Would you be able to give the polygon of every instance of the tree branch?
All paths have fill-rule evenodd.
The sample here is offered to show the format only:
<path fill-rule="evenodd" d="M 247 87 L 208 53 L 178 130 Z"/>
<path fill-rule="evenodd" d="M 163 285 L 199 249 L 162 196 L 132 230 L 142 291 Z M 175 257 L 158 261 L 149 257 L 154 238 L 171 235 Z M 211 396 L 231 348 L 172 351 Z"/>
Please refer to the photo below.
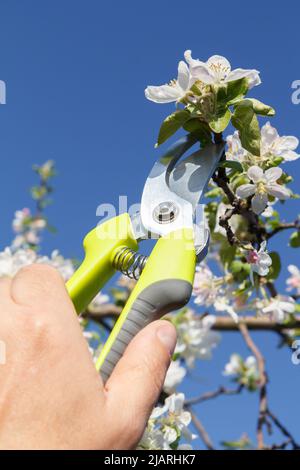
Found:
<path fill-rule="evenodd" d="M 281 224 L 270 232 L 267 233 L 265 238 L 268 240 L 269 239 L 278 233 L 285 230 L 294 228 L 298 230 L 300 230 L 300 220 L 298 219 L 293 222 L 289 223 L 283 223 Z"/>
<path fill-rule="evenodd" d="M 202 394 L 197 397 L 190 398 L 185 400 L 185 406 L 189 406 L 201 403 L 208 400 L 216 398 L 221 395 L 235 395 L 241 393 L 244 387 L 241 383 L 237 388 L 231 389 L 225 388 L 224 386 L 220 386 L 219 388 L 214 391 L 208 392 L 206 392 Z"/>
<path fill-rule="evenodd" d="M 192 421 L 202 440 L 204 444 L 208 450 L 214 450 L 214 447 L 210 437 L 204 427 L 199 418 L 191 411 L 191 413 Z"/>
<path fill-rule="evenodd" d="M 287 324 L 279 324 L 270 319 L 268 316 L 261 316 L 257 317 L 251 316 L 244 316 L 239 319 L 246 325 L 249 330 L 268 331 L 272 331 L 276 332 L 300 328 L 300 315 L 295 316 L 295 320 Z M 102 305 L 95 310 L 91 311 L 86 311 L 81 315 L 85 318 L 88 318 L 97 322 L 104 317 L 111 318 L 116 318 L 120 315 L 122 308 L 109 303 Z M 222 331 L 239 331 L 239 323 L 236 323 L 230 316 L 217 316 L 214 324 L 212 327 L 213 330 Z"/>
<path fill-rule="evenodd" d="M 267 422 L 267 388 L 266 386 L 268 381 L 267 376 L 265 369 L 265 360 L 262 354 L 254 342 L 249 334 L 247 326 L 243 323 L 240 323 L 239 326 L 240 331 L 248 347 L 255 357 L 257 361 L 258 368 L 260 381 L 259 406 L 259 414 L 257 424 L 257 435 L 258 449 L 263 449 L 264 447 L 263 427 Z"/>

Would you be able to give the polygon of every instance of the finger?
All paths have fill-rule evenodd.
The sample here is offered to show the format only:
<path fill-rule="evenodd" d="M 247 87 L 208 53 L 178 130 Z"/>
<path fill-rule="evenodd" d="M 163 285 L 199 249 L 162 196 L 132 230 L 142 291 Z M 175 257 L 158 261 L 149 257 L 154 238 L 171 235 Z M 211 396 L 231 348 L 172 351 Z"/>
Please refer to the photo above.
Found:
<path fill-rule="evenodd" d="M 107 395 L 107 404 L 109 411 L 120 409 L 117 426 L 124 425 L 131 431 L 123 434 L 124 446 L 133 445 L 138 441 L 142 434 L 153 407 L 156 403 L 163 385 L 166 373 L 170 363 L 170 358 L 174 350 L 176 343 L 176 331 L 173 325 L 167 321 L 157 321 L 150 324 L 139 333 L 128 346 L 123 356 L 120 360 L 106 385 Z M 125 440 L 132 439 L 131 443 Z"/>
<path fill-rule="evenodd" d="M 67 293 L 64 281 L 59 272 L 54 268 L 48 265 L 38 264 L 34 264 L 21 268 L 12 280 L 11 285 L 11 295 L 14 301 L 18 304 L 35 307 L 48 307 L 52 308 L 60 305 L 62 310 L 66 307 L 72 305 L 71 301 Z"/>
<path fill-rule="evenodd" d="M 11 284 L 11 278 L 7 276 L 5 276 L 0 278 L 0 301 L 1 303 L 5 303 L 11 298 L 10 294 Z"/>

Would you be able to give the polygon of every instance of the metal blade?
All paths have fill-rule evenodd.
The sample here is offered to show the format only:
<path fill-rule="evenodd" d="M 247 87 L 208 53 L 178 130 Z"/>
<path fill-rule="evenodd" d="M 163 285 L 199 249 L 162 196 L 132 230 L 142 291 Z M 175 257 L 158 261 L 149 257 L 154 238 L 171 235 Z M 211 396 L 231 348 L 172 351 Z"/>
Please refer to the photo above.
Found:
<path fill-rule="evenodd" d="M 174 230 L 184 227 L 193 227 L 193 216 L 196 207 L 214 170 L 216 167 L 224 149 L 224 145 L 218 145 L 212 144 L 199 151 L 196 152 L 182 161 L 178 162 L 181 156 L 197 141 L 193 136 L 187 136 L 179 141 L 172 147 L 154 165 L 147 179 L 145 184 L 141 202 L 141 210 L 140 214 L 142 223 L 146 230 L 158 235 L 164 235 Z"/>
<path fill-rule="evenodd" d="M 170 190 L 191 203 L 194 210 L 200 201 L 203 194 L 206 190 L 207 185 L 212 175 L 218 164 L 224 150 L 225 144 L 212 144 L 192 154 L 177 164 L 171 173 L 168 182 Z"/>

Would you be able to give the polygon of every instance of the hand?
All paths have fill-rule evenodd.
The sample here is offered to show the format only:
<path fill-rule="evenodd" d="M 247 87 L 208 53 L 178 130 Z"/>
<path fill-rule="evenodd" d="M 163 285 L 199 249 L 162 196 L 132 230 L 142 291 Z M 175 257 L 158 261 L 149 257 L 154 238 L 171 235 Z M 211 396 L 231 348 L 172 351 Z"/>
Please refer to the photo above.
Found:
<path fill-rule="evenodd" d="M 155 321 L 139 333 L 131 343 L 105 386 L 96 371 L 73 306 L 60 274 L 51 267 L 43 265 L 32 265 L 20 270 L 13 279 L 0 278 L 0 339 L 6 343 L 6 363 L 0 366 L 0 449 L 127 449 L 135 447 L 143 432 L 152 409 L 159 395 L 176 341 L 176 331 L 168 321 Z"/>

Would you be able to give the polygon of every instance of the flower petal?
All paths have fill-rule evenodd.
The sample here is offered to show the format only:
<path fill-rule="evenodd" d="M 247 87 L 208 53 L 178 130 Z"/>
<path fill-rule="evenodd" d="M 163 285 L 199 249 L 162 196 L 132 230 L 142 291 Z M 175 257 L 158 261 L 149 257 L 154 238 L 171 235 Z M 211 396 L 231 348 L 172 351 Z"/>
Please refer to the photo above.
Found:
<path fill-rule="evenodd" d="M 261 129 L 261 133 L 262 151 L 263 154 L 268 153 L 270 148 L 276 141 L 279 137 L 277 130 L 269 123 L 271 122 L 267 122 Z"/>
<path fill-rule="evenodd" d="M 300 158 L 300 154 L 298 154 L 295 152 L 291 150 L 288 150 L 282 153 L 282 157 L 283 157 L 285 161 L 294 161 Z"/>
<path fill-rule="evenodd" d="M 186 61 L 190 66 L 192 68 L 200 64 L 203 65 L 204 63 L 197 59 L 193 59 L 191 53 L 193 52 L 190 50 L 186 50 L 184 53 L 184 57 Z"/>
<path fill-rule="evenodd" d="M 277 181 L 281 176 L 283 172 L 281 168 L 277 167 L 272 167 L 265 171 L 265 176 L 268 183 L 272 183 Z"/>
<path fill-rule="evenodd" d="M 236 195 L 240 198 L 246 198 L 254 194 L 256 190 L 256 186 L 254 184 L 250 184 L 244 184 L 238 187 L 236 191 Z"/>
<path fill-rule="evenodd" d="M 259 75 L 259 72 L 256 70 L 250 70 L 239 68 L 238 68 L 229 73 L 225 81 L 228 82 L 244 78 L 247 78 L 249 86 L 249 90 L 255 86 L 259 85 L 261 82 Z"/>
<path fill-rule="evenodd" d="M 213 55 L 207 60 L 206 64 L 211 73 L 215 78 L 215 82 L 219 82 L 223 80 L 227 81 L 226 80 L 227 76 L 230 74 L 231 68 L 230 62 L 224 57 L 219 55 Z"/>
<path fill-rule="evenodd" d="M 255 183 L 259 182 L 259 181 L 264 179 L 264 173 L 262 169 L 258 166 L 254 165 L 255 166 L 252 166 L 248 169 L 247 174 L 249 178 L 250 179 Z"/>
<path fill-rule="evenodd" d="M 268 201 L 268 197 L 266 193 L 262 193 L 264 194 L 255 194 L 255 195 L 252 199 L 251 204 L 253 211 L 257 214 L 261 214 L 259 213 L 263 212 L 267 205 Z"/>
<path fill-rule="evenodd" d="M 189 87 L 190 78 L 190 74 L 189 69 L 185 62 L 184 61 L 180 61 L 178 65 L 178 77 L 177 81 L 182 90 L 187 91 Z"/>
<path fill-rule="evenodd" d="M 279 306 L 280 304 L 280 308 L 286 312 L 290 313 L 294 313 L 295 311 L 295 304 L 291 302 L 281 301 L 280 300 Z"/>
<path fill-rule="evenodd" d="M 276 183 L 270 183 L 272 184 L 267 184 L 265 187 L 267 191 L 270 195 L 279 199 L 284 200 L 289 198 L 291 194 L 289 190 L 285 187 Z"/>
<path fill-rule="evenodd" d="M 165 84 L 161 86 L 148 86 L 145 91 L 145 95 L 148 100 L 158 103 L 168 103 L 176 101 L 184 96 L 183 90 L 182 90 L 177 83 L 175 86 Z"/>
<path fill-rule="evenodd" d="M 212 84 L 216 82 L 217 81 L 214 75 L 211 73 L 206 64 L 202 63 L 199 62 L 199 64 L 195 66 L 192 67 L 191 72 L 192 76 L 196 79 L 199 80 L 205 84 Z"/>

